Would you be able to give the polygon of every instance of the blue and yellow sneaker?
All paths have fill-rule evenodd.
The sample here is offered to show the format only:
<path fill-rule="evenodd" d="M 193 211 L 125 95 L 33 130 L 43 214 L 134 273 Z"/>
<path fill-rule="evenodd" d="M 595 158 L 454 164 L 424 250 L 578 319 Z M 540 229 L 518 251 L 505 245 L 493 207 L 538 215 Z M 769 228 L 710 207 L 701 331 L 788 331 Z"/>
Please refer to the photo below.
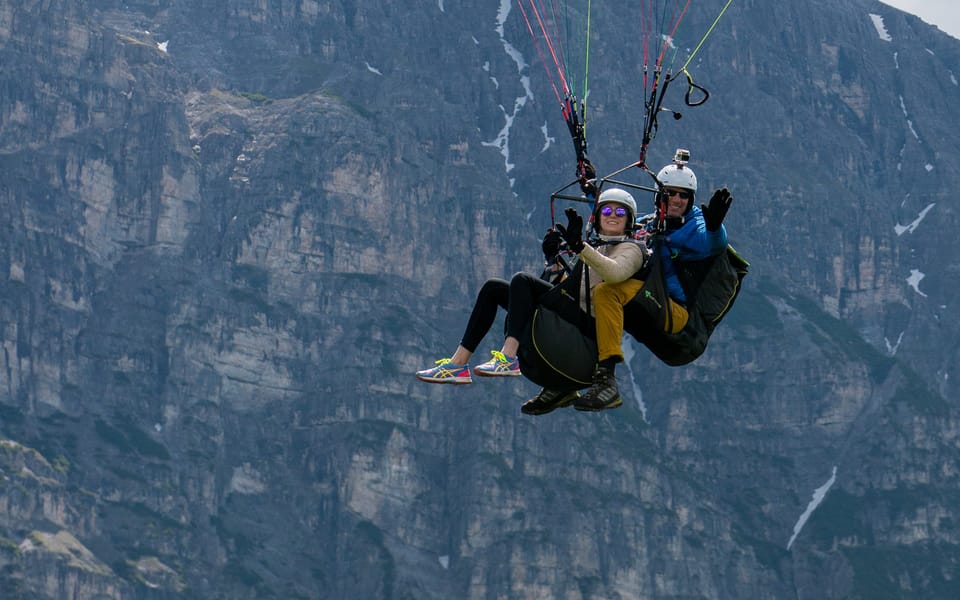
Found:
<path fill-rule="evenodd" d="M 468 365 L 454 365 L 449 357 L 435 361 L 436 366 L 425 370 L 417 371 L 416 377 L 422 381 L 433 383 L 464 384 L 468 384 L 472 383 L 472 379 Z"/>
<path fill-rule="evenodd" d="M 478 376 L 493 377 L 521 376 L 518 357 L 508 358 L 502 352 L 494 350 L 490 353 L 494 356 L 491 360 L 478 366 L 473 369 L 473 373 Z"/>

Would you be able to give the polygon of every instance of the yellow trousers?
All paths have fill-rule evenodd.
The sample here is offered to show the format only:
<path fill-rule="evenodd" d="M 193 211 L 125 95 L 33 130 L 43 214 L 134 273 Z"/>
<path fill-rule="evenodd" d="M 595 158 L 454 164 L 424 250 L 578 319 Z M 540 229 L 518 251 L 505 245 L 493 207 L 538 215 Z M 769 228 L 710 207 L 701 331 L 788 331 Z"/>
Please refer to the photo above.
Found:
<path fill-rule="evenodd" d="M 645 282 L 635 279 L 628 279 L 618 283 L 601 282 L 595 288 L 593 297 L 598 348 L 598 360 L 602 361 L 614 357 L 624 360 L 621 344 L 624 324 L 624 313 L 623 308 L 640 290 Z M 672 315 L 672 329 L 669 333 L 676 333 L 683 329 L 688 319 L 688 313 L 685 307 L 671 299 L 668 304 Z"/>

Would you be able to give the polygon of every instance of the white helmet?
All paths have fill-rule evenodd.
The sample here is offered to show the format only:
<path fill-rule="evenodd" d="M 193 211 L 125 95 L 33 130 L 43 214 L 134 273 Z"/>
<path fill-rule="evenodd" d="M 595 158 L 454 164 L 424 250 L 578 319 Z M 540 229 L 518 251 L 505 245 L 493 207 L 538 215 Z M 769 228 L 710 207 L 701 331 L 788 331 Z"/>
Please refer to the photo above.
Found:
<path fill-rule="evenodd" d="M 690 190 L 696 194 L 697 188 L 697 179 L 692 169 L 684 165 L 680 165 L 673 163 L 664 167 L 658 173 L 657 178 L 662 185 L 666 187 L 673 187 Z"/>
<path fill-rule="evenodd" d="M 635 200 L 631 194 L 624 190 L 619 188 L 609 188 L 603 190 L 598 199 L 596 206 L 597 212 L 602 205 L 613 202 L 621 204 L 627 207 L 630 212 L 627 220 L 628 228 L 632 226 L 637 213 L 637 205 Z"/>
<path fill-rule="evenodd" d="M 662 186 L 689 190 L 692 194 L 683 212 L 684 215 L 688 213 L 694 205 L 697 188 L 697 179 L 692 169 L 686 166 L 686 162 L 689 158 L 689 152 L 678 150 L 677 154 L 679 158 L 682 151 L 686 153 L 682 160 L 675 159 L 673 163 L 662 168 L 656 177 Z"/>

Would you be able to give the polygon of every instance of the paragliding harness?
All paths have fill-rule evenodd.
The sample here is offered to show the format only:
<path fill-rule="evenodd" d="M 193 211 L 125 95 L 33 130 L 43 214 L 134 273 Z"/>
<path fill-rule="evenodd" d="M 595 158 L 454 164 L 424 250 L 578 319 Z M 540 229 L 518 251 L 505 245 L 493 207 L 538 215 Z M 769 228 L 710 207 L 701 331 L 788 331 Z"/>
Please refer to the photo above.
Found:
<path fill-rule="evenodd" d="M 653 258 L 643 286 L 636 296 L 624 306 L 624 330 L 641 343 L 647 346 L 660 360 L 671 366 L 685 365 L 699 357 L 705 350 L 711 334 L 733 305 L 740 292 L 742 281 L 748 272 L 749 263 L 730 245 L 717 255 L 698 261 L 675 262 L 681 283 L 687 295 L 688 321 L 678 333 L 671 333 L 673 326 L 661 251 L 664 242 L 662 233 L 656 233 L 653 241 Z"/>
<path fill-rule="evenodd" d="M 590 315 L 590 299 L 587 293 L 587 312 L 581 308 L 579 299 L 582 286 L 589 290 L 589 274 L 583 261 L 577 261 L 570 271 L 569 275 L 542 296 L 532 318 L 525 331 L 518 354 L 521 371 L 526 378 L 545 388 L 558 391 L 576 390 L 589 385 L 597 355 L 595 320 Z"/>

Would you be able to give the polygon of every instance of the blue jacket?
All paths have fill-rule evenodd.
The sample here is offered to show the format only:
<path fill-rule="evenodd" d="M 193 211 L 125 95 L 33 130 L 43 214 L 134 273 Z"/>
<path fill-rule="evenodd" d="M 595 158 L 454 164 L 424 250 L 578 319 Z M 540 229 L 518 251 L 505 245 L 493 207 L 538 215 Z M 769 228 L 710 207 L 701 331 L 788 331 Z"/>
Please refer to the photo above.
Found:
<path fill-rule="evenodd" d="M 707 231 L 701 208 L 695 204 L 684 218 L 684 223 L 677 228 L 670 229 L 671 220 L 668 220 L 661 253 L 662 264 L 670 297 L 686 305 L 687 298 L 676 271 L 674 261 L 698 261 L 720 253 L 727 245 L 727 234 L 724 226 L 713 232 Z M 652 220 L 644 226 L 652 231 L 654 224 Z"/>

